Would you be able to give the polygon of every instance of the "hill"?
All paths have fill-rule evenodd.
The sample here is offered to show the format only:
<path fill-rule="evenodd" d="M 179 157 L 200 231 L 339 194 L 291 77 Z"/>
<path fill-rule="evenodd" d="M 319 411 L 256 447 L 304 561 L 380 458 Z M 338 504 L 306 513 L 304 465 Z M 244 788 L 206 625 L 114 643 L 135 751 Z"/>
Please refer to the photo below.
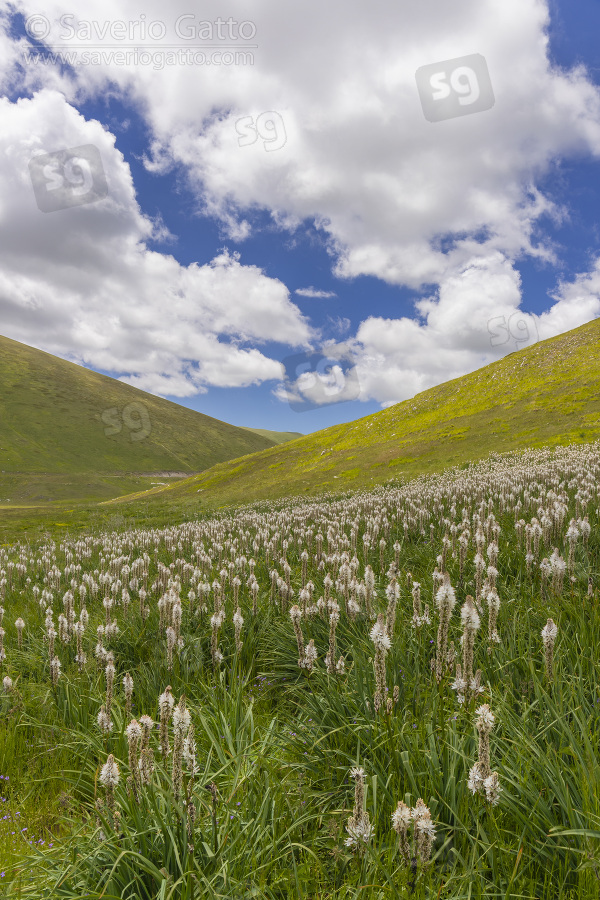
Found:
<path fill-rule="evenodd" d="M 301 433 L 297 432 L 280 432 L 263 429 L 255 429 L 250 428 L 245 429 L 257 434 L 261 435 L 271 440 L 275 444 L 285 443 L 305 436 Z"/>
<path fill-rule="evenodd" d="M 328 490 L 345 491 L 396 478 L 411 477 L 480 459 L 491 452 L 595 440 L 600 434 L 600 320 L 594 320 L 579 328 L 513 353 L 477 371 L 428 390 L 377 413 L 343 425 L 332 427 L 238 460 L 221 463 L 195 477 L 138 497 L 122 498 L 121 502 L 131 501 L 131 512 L 143 507 L 149 512 L 156 503 L 189 510 L 199 506 L 216 506 L 298 494 L 312 494 Z"/>
<path fill-rule="evenodd" d="M 202 471 L 221 461 L 239 457 L 274 445 L 274 439 L 247 429 L 234 426 L 139 390 L 124 383 L 5 337 L 0 337 L 0 501 L 18 499 L 27 504 L 59 499 L 101 499 L 129 492 L 170 478 Z"/>

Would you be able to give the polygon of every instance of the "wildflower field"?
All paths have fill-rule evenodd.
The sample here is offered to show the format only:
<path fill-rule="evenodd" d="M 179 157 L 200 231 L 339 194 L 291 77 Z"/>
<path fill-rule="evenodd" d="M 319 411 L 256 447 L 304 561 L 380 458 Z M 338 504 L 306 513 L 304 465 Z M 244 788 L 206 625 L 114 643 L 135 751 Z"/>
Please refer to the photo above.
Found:
<path fill-rule="evenodd" d="M 599 503 L 600 443 L 500 455 L 469 467 L 367 492 L 258 503 L 180 525 L 95 534 L 0 547 L 0 795 L 0 897 L 126 900 L 397 898 L 600 898 L 600 680 L 598 666 Z"/>

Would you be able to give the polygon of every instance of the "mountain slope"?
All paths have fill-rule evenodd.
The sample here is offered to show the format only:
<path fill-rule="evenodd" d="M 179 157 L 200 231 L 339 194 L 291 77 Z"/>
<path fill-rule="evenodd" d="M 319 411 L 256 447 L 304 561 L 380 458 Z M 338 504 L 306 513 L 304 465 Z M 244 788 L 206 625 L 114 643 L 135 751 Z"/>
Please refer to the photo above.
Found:
<path fill-rule="evenodd" d="M 134 488 L 113 478 L 131 473 L 154 473 L 153 481 L 162 473 L 189 473 L 201 471 L 221 461 L 242 456 L 273 445 L 274 439 L 226 423 L 146 393 L 123 383 L 4 337 L 0 338 L 0 501 L 28 485 L 41 485 L 46 478 L 56 486 L 64 482 L 92 487 L 107 483 L 105 476 L 112 476 L 112 483 L 98 492 L 82 490 L 85 496 L 112 496 Z M 65 491 L 57 487 L 55 493 L 65 497 Z"/>
<path fill-rule="evenodd" d="M 271 440 L 275 444 L 281 444 L 304 436 L 304 434 L 297 432 L 282 432 L 260 429 L 246 428 L 242 426 L 244 429 L 263 436 Z"/>
<path fill-rule="evenodd" d="M 395 477 L 414 476 L 485 457 L 491 452 L 596 439 L 600 433 L 600 320 L 595 320 L 575 330 L 521 350 L 479 370 L 426 391 L 382 411 L 347 424 L 336 426 L 241 459 L 219 464 L 200 475 L 142 496 L 145 503 L 220 505 L 295 494 L 356 488 Z"/>

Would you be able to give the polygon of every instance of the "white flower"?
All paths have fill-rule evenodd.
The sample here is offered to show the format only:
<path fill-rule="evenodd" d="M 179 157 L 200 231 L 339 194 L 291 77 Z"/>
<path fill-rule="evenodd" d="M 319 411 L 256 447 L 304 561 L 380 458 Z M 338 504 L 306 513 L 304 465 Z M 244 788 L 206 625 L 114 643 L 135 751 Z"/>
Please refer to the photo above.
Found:
<path fill-rule="evenodd" d="M 314 640 L 311 640 L 305 649 L 305 658 L 313 663 L 317 658 L 317 654 L 318 656 L 317 650 L 314 644 Z"/>
<path fill-rule="evenodd" d="M 484 704 L 476 709 L 475 713 L 478 717 L 476 721 L 477 727 L 487 731 L 492 729 L 495 722 L 495 718 L 487 704 Z"/>
<path fill-rule="evenodd" d="M 446 609 L 452 611 L 456 603 L 455 592 L 449 581 L 441 586 L 437 592 L 435 598 L 438 609 Z"/>
<path fill-rule="evenodd" d="M 578 537 L 580 532 L 576 525 L 575 520 L 572 520 L 566 533 L 566 538 L 570 540 L 575 541 Z"/>
<path fill-rule="evenodd" d="M 192 736 L 189 732 L 184 741 L 183 750 L 183 758 L 189 772 L 194 775 L 200 772 L 196 762 L 196 746 Z"/>
<path fill-rule="evenodd" d="M 421 832 L 425 834 L 432 839 L 435 837 L 435 828 L 434 824 L 429 816 L 422 816 L 416 823 L 416 828 Z"/>
<path fill-rule="evenodd" d="M 385 593 L 388 600 L 394 599 L 398 599 L 400 595 L 400 589 L 398 583 L 393 583 L 395 584 L 389 583 L 386 588 Z"/>
<path fill-rule="evenodd" d="M 417 823 L 424 817 L 430 817 L 430 812 L 424 803 L 421 798 L 419 798 L 415 807 L 410 810 L 411 818 Z"/>
<path fill-rule="evenodd" d="M 474 794 L 480 792 L 483 782 L 482 778 L 479 771 L 479 766 L 476 762 L 469 772 L 468 781 L 468 789 Z"/>
<path fill-rule="evenodd" d="M 112 753 L 102 768 L 100 775 L 100 781 L 106 786 L 116 786 L 119 782 L 120 772 L 117 764 L 114 759 Z"/>
<path fill-rule="evenodd" d="M 461 608 L 461 620 L 463 627 L 476 632 L 480 626 L 480 619 L 474 604 L 470 601 L 466 601 Z"/>
<path fill-rule="evenodd" d="M 3 688 L 6 693 L 9 693 L 12 689 L 13 685 L 13 681 L 8 675 L 4 677 L 3 682 Z"/>
<path fill-rule="evenodd" d="M 497 805 L 500 793 L 502 789 L 499 783 L 498 773 L 494 772 L 482 782 L 485 790 L 487 800 L 493 805 Z"/>
<path fill-rule="evenodd" d="M 473 678 L 470 682 L 470 689 L 472 693 L 477 694 L 485 692 L 485 687 L 479 684 L 477 678 Z"/>
<path fill-rule="evenodd" d="M 130 723 L 125 730 L 128 741 L 137 740 L 141 737 L 141 728 L 140 724 L 137 720 L 133 719 Z"/>
<path fill-rule="evenodd" d="M 544 642 L 544 646 L 554 642 L 556 638 L 558 633 L 558 629 L 556 625 L 552 619 L 548 619 L 547 623 L 542 630 L 541 633 Z"/>
<path fill-rule="evenodd" d="M 392 815 L 392 826 L 397 833 L 407 830 L 410 825 L 411 819 L 411 811 L 409 807 L 400 800 L 396 809 Z"/>
<path fill-rule="evenodd" d="M 350 776 L 353 778 L 364 778 L 365 772 L 362 767 L 352 767 L 350 770 Z"/>
<path fill-rule="evenodd" d="M 350 836 L 345 841 L 345 846 L 352 847 L 357 846 L 361 841 L 365 843 L 370 839 L 373 833 L 374 829 L 367 816 L 363 817 L 358 822 L 351 817 L 346 827 Z"/>
<path fill-rule="evenodd" d="M 160 695 L 158 701 L 161 709 L 167 705 L 169 712 L 173 708 L 175 701 L 173 696 L 169 690 L 169 692 L 165 691 L 164 693 Z"/>
<path fill-rule="evenodd" d="M 191 721 L 191 716 L 187 708 L 177 705 L 173 712 L 173 728 L 181 733 L 186 733 L 189 728 Z"/>
<path fill-rule="evenodd" d="M 381 625 L 377 622 L 372 628 L 370 632 L 370 637 L 376 647 L 382 647 L 388 650 L 391 648 L 391 641 L 386 632 L 385 625 L 379 626 Z"/>
<path fill-rule="evenodd" d="M 357 602 L 352 598 L 348 601 L 348 612 L 353 615 L 357 615 L 361 610 L 361 608 Z"/>
<path fill-rule="evenodd" d="M 490 590 L 487 595 L 487 599 L 488 607 L 496 612 L 498 612 L 500 608 L 500 599 L 496 591 Z"/>
<path fill-rule="evenodd" d="M 113 723 L 106 711 L 103 705 L 97 717 L 97 722 L 100 729 L 103 733 L 108 734 L 113 728 Z"/>
<path fill-rule="evenodd" d="M 457 676 L 454 681 L 451 685 L 451 689 L 458 691 L 459 694 L 464 694 L 465 691 L 468 685 L 467 680 L 462 677 Z"/>

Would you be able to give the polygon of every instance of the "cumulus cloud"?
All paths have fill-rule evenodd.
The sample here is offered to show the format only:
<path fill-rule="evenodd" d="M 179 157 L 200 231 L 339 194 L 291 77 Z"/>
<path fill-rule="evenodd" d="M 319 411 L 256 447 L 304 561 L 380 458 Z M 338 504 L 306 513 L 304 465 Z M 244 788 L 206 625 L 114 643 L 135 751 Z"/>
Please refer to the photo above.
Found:
<path fill-rule="evenodd" d="M 300 347 L 309 342 L 311 330 L 281 281 L 266 276 L 259 267 L 241 264 L 239 254 L 224 250 L 208 263 L 182 266 L 171 256 L 150 250 L 147 244 L 162 228 L 140 213 L 128 165 L 114 145 L 115 139 L 96 121 L 86 121 L 57 91 L 41 90 L 32 99 L 0 100 L 3 128 L 0 137 L 0 152 L 5 162 L 0 172 L 0 310 L 3 334 L 108 372 L 124 375 L 133 384 L 154 392 L 187 397 L 205 389 L 206 385 L 243 386 L 280 378 L 281 365 L 256 348 L 269 340 Z M 105 199 L 44 213 L 38 208 L 27 163 L 37 155 L 91 144 L 98 149 L 109 190 Z"/>
<path fill-rule="evenodd" d="M 353 343 L 344 342 L 343 349 L 352 348 L 351 361 L 360 389 L 360 400 L 376 400 L 384 406 L 407 399 L 424 390 L 482 367 L 511 352 L 558 335 L 600 316 L 600 258 L 590 272 L 581 274 L 572 282 L 562 282 L 552 296 L 555 301 L 547 311 L 538 316 L 521 311 L 520 275 L 509 261 L 497 252 L 486 259 L 478 259 L 446 279 L 435 296 L 416 302 L 419 318 L 402 317 L 397 319 L 370 316 L 360 324 Z"/>
<path fill-rule="evenodd" d="M 171 162 L 185 166 L 201 212 L 219 217 L 231 237 L 241 241 L 252 232 L 252 212 L 259 207 L 269 211 L 280 228 L 293 229 L 306 218 L 315 220 L 328 242 L 340 278 L 364 274 L 413 287 L 440 282 L 447 273 L 497 249 L 512 258 L 524 253 L 552 260 L 553 251 L 535 232 L 543 214 L 561 215 L 536 188 L 535 179 L 557 155 L 600 151 L 600 99 L 582 67 L 569 72 L 551 68 L 547 54 L 548 9 L 542 0 L 462 0 L 451 7 L 437 1 L 391 8 L 386 0 L 376 0 L 367 7 L 358 0 L 334 0 L 325 7 L 314 0 L 283 10 L 270 0 L 232 0 L 228 8 L 235 21 L 250 20 L 255 30 L 253 64 L 167 65 L 157 73 L 151 65 L 84 65 L 63 76 L 66 96 L 90 95 L 115 86 L 140 106 L 153 132 L 148 165 L 163 171 Z M 431 124 L 424 116 L 414 77 L 419 67 L 477 52 L 486 59 L 496 100 L 491 110 Z M 140 15 L 133 0 L 90 0 L 80 18 L 91 21 L 137 21 Z M 163 21 L 172 43 L 177 18 L 190 10 L 178 2 L 165 18 L 163 5 L 156 0 L 145 5 L 146 19 Z M 58 37 L 62 7 L 51 0 L 18 3 L 25 15 L 44 13 Z M 223 10 L 217 0 L 207 0 L 202 9 L 202 20 L 216 20 Z M 39 68 L 27 68 L 28 78 L 42 78 Z M 191 42 L 175 35 L 175 42 L 184 47 Z M 144 46 L 160 47 L 160 42 L 146 40 Z M 197 24 L 195 17 L 185 23 L 188 30 Z M 64 37 L 53 45 L 71 46 Z M 240 38 L 227 45 L 243 47 Z"/>
<path fill-rule="evenodd" d="M 85 122 L 55 91 L 72 103 L 111 90 L 136 105 L 151 131 L 145 166 L 156 174 L 182 166 L 201 215 L 215 216 L 230 239 L 241 242 L 254 232 L 257 211 L 267 210 L 274 228 L 291 233 L 309 219 L 322 236 L 339 279 L 367 275 L 429 294 L 415 301 L 415 317 L 382 317 L 375 311 L 357 327 L 353 345 L 362 396 L 387 404 L 482 365 L 525 343 L 572 328 L 597 314 L 598 269 L 556 289 L 551 307 L 537 319 L 520 312 L 522 300 L 517 261 L 526 256 L 555 265 L 558 251 L 544 233 L 544 222 L 567 215 L 536 184 L 555 159 L 600 154 L 600 95 L 582 66 L 569 71 L 552 67 L 548 58 L 548 7 L 542 0 L 462 0 L 450 5 L 434 0 L 390 7 L 388 0 L 335 0 L 282 6 L 270 0 L 230 0 L 228 12 L 236 21 L 250 20 L 256 29 L 252 64 L 119 65 L 109 59 L 71 69 L 17 65 L 22 46 L 4 36 L 0 77 L 8 89 L 18 76 L 29 89 L 42 88 L 30 106 L 10 104 L 8 137 L 1 135 L 13 183 L 1 212 L 16 218 L 16 232 L 2 225 L 3 301 L 13 336 L 37 334 L 47 326 L 48 349 L 58 352 L 74 341 L 86 362 L 109 369 L 118 363 L 142 383 L 193 391 L 209 383 L 250 384 L 273 376 L 279 365 L 243 342 L 259 343 L 268 337 L 299 347 L 315 338 L 282 284 L 227 252 L 203 265 L 185 267 L 145 247 L 157 226 L 139 214 L 129 170 L 99 123 Z M 113 186 L 107 200 L 55 214 L 66 224 L 64 233 L 35 218 L 24 161 L 37 150 L 86 143 L 100 146 Z M 432 123 L 424 115 L 415 81 L 417 68 L 478 52 L 486 59 L 496 102 L 486 111 Z M 139 9 L 132 0 L 89 0 L 80 18 L 98 22 L 139 20 Z M 174 35 L 174 22 L 190 9 L 177 1 L 167 15 L 158 0 L 145 3 L 145 19 L 165 22 L 164 44 L 187 41 Z M 45 15 L 56 36 L 63 8 L 57 1 L 15 2 L 24 15 Z M 197 19 L 216 20 L 223 10 L 218 0 L 206 0 Z M 329 294 L 311 287 L 298 289 L 299 297 Z M 22 128 L 10 123 L 18 109 Z"/>
<path fill-rule="evenodd" d="M 584 324 L 594 318 L 600 317 L 600 258 L 597 258 L 589 272 L 579 274 L 573 282 L 561 281 L 556 289 L 551 295 L 556 302 L 546 311 L 540 315 L 540 338 L 544 339 L 564 332 Z"/>
<path fill-rule="evenodd" d="M 283 380 L 272 392 L 279 400 L 288 402 L 294 410 L 300 412 L 324 406 L 357 399 L 360 393 L 357 371 L 350 344 L 329 342 L 321 351 L 310 351 L 286 358 L 283 362 L 284 372 Z"/>

